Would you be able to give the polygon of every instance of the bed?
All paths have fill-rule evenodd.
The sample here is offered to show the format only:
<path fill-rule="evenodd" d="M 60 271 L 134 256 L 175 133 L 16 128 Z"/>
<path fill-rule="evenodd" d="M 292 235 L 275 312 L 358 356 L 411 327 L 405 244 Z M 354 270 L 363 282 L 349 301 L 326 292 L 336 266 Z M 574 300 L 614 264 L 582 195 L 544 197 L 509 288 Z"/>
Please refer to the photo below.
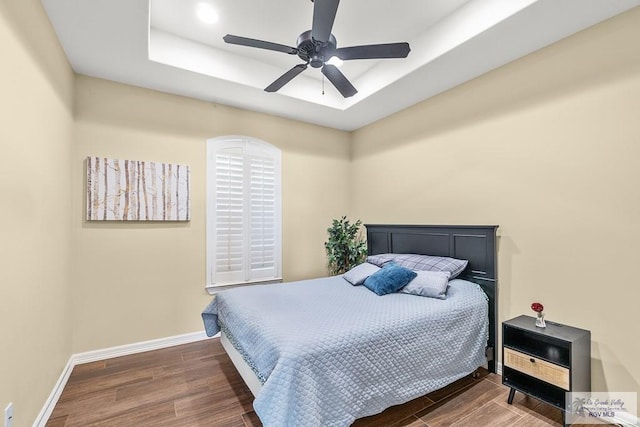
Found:
<path fill-rule="evenodd" d="M 375 414 L 391 406 L 403 403 L 438 389 L 473 372 L 482 365 L 495 372 L 496 303 L 497 299 L 495 226 L 440 226 L 366 225 L 369 255 L 392 253 L 435 255 L 468 260 L 468 266 L 458 278 L 450 281 L 445 300 L 395 293 L 379 297 L 363 286 L 353 286 L 340 276 L 296 282 L 239 288 L 220 292 L 202 313 L 208 335 L 221 331 L 221 342 L 255 397 L 254 409 L 265 426 L 348 426 L 357 418 Z"/>

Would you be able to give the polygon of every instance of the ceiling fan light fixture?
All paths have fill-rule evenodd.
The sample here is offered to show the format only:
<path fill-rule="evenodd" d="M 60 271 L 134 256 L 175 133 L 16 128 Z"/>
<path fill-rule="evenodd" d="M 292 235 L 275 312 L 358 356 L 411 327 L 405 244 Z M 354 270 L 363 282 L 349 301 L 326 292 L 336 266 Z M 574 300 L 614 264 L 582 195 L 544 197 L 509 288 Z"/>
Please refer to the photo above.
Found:
<path fill-rule="evenodd" d="M 196 8 L 196 13 L 198 17 L 203 23 L 208 24 L 212 24 L 217 23 L 219 18 L 217 13 L 213 7 L 209 3 L 203 2 L 199 2 Z"/>
<path fill-rule="evenodd" d="M 343 64 L 343 60 L 341 59 L 337 56 L 333 56 L 325 63 L 339 67 Z"/>

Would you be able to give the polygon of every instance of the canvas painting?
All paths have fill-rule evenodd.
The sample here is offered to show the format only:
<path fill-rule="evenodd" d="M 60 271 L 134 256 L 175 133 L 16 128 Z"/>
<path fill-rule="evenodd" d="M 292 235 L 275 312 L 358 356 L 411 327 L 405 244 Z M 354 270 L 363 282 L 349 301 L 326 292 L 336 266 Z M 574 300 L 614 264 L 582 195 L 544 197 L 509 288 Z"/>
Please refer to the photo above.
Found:
<path fill-rule="evenodd" d="M 144 161 L 122 160 L 98 157 L 87 157 L 87 191 L 86 220 L 121 221 L 190 221 L 189 166 L 184 165 Z"/>

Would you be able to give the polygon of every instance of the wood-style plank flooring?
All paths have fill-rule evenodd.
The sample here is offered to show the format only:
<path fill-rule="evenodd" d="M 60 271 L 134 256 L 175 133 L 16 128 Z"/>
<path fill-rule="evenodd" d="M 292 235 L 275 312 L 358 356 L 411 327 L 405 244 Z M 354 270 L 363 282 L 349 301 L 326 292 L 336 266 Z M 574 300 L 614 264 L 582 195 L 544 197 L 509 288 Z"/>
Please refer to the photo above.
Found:
<path fill-rule="evenodd" d="M 253 427 L 262 426 L 252 407 L 253 398 L 217 338 L 174 347 L 75 366 L 46 427 L 133 426 L 139 427 L 186 426 Z M 430 427 L 451 426 L 455 427 L 562 426 L 560 410 L 518 393 L 513 405 L 507 405 L 508 388 L 502 385 L 500 376 L 484 372 L 478 379 L 466 377 L 451 385 L 402 405 L 392 407 L 377 415 L 357 420 L 353 426 L 391 426 Z"/>

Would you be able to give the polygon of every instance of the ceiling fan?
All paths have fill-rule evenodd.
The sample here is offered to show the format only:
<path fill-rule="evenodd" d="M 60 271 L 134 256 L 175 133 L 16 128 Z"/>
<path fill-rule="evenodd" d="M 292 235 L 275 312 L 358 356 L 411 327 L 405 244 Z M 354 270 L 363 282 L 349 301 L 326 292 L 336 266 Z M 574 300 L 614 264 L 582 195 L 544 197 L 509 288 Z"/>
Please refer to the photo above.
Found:
<path fill-rule="evenodd" d="M 297 47 L 292 47 L 280 44 L 228 34 L 222 38 L 227 43 L 276 51 L 299 56 L 305 63 L 296 65 L 264 89 L 267 92 L 276 92 L 302 72 L 310 65 L 314 68 L 321 68 L 321 72 L 337 89 L 346 98 L 355 95 L 358 91 L 336 66 L 328 63 L 329 59 L 335 56 L 343 60 L 397 58 L 406 58 L 410 51 L 409 43 L 404 42 L 400 43 L 378 44 L 337 48 L 336 38 L 331 33 L 340 0 L 311 0 L 314 4 L 312 28 L 302 33 L 297 40 Z"/>

